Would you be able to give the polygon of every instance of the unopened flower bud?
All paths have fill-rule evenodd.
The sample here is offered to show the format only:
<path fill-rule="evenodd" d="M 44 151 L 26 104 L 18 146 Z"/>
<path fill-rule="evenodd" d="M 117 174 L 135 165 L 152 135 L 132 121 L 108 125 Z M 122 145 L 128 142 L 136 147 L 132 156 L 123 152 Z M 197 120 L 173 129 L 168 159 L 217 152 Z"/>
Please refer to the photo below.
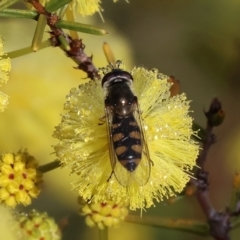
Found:
<path fill-rule="evenodd" d="M 221 125 L 225 117 L 225 113 L 222 109 L 222 106 L 220 102 L 217 98 L 214 98 L 212 101 L 209 109 L 208 112 L 205 112 L 205 116 L 207 117 L 208 123 L 211 126 L 217 126 Z"/>

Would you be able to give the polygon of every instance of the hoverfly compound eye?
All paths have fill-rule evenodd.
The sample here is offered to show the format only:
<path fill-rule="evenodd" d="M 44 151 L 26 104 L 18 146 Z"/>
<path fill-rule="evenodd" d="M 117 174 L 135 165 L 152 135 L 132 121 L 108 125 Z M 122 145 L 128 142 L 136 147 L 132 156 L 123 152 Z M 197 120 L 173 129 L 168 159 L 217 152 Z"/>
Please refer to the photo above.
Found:
<path fill-rule="evenodd" d="M 105 75 L 102 80 L 102 86 L 103 88 L 107 88 L 112 84 L 118 82 L 125 82 L 129 84 L 131 84 L 133 80 L 133 78 L 131 74 L 129 72 L 118 69 L 115 69 Z"/>

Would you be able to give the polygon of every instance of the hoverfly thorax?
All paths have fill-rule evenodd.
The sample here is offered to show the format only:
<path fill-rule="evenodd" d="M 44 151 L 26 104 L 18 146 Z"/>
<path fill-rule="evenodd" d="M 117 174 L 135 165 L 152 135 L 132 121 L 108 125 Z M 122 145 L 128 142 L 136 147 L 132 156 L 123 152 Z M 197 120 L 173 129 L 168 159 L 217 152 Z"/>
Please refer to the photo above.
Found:
<path fill-rule="evenodd" d="M 105 110 L 107 121 L 107 125 L 109 137 L 110 157 L 113 171 L 118 181 L 125 186 L 128 180 L 122 180 L 124 173 L 126 178 L 130 178 L 130 173 L 135 172 L 142 159 L 143 151 L 143 136 L 141 123 L 139 115 L 139 110 L 136 96 L 134 94 L 131 87 L 132 86 L 133 78 L 130 73 L 119 69 L 114 69 L 105 75 L 102 80 L 102 87 L 106 90 L 105 103 Z M 148 180 L 149 176 L 148 173 L 145 173 L 141 185 L 145 184 Z M 148 165 L 146 171 L 150 171 L 150 166 L 148 162 L 148 157 L 145 165 Z M 125 168 L 126 173 L 120 168 Z"/>

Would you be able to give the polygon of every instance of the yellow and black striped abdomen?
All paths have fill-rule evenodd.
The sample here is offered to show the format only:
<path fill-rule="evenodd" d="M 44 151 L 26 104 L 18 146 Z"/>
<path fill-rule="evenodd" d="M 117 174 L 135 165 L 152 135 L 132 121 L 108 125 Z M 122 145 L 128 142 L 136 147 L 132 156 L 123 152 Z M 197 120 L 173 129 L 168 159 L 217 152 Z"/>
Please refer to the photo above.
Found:
<path fill-rule="evenodd" d="M 142 155 L 142 142 L 140 129 L 132 113 L 126 117 L 122 118 L 117 115 L 113 116 L 112 125 L 112 133 L 113 146 L 118 160 L 128 171 L 132 172 L 135 170 L 139 163 L 141 159 Z"/>

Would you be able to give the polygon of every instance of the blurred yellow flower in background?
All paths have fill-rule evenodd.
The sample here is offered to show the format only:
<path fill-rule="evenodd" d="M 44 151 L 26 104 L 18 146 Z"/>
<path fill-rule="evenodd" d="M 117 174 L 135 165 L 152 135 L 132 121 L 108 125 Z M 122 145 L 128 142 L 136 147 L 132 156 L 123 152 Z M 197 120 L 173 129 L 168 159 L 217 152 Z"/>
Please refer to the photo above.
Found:
<path fill-rule="evenodd" d="M 58 226 L 53 218 L 49 217 L 47 213 L 45 212 L 42 213 L 35 210 L 32 210 L 29 214 L 21 213 L 15 214 L 15 218 L 17 222 L 17 225 L 13 227 L 15 227 L 15 234 L 18 240 L 38 240 L 42 239 L 51 240 L 60 240 L 61 238 L 61 232 Z"/>
<path fill-rule="evenodd" d="M 4 203 L 5 205 L 14 208 L 18 204 L 29 205 L 31 202 L 31 198 L 36 198 L 40 191 L 38 184 L 42 179 L 42 175 L 37 170 L 38 163 L 35 158 L 29 155 L 27 151 L 20 151 L 16 154 L 10 153 L 6 153 L 1 156 L 0 161 L 0 203 Z"/>
<path fill-rule="evenodd" d="M 119 184 L 114 175 L 109 179 L 112 171 L 110 161 L 106 125 L 99 125 L 99 119 L 104 116 L 104 95 L 100 80 L 96 82 L 92 81 L 84 85 L 80 85 L 78 89 L 72 89 L 64 106 L 66 113 L 63 115 L 61 123 L 57 126 L 53 136 L 61 141 L 55 147 L 55 153 L 64 166 L 70 167 L 73 173 L 78 174 L 78 180 L 72 184 L 79 192 L 80 196 L 86 201 L 90 200 L 95 203 L 103 203 L 109 201 L 119 204 L 129 204 L 130 209 L 144 208 L 154 205 L 154 200 L 161 201 L 165 197 L 173 196 L 184 188 L 190 177 L 189 171 L 195 166 L 195 161 L 198 154 L 198 145 L 190 138 L 194 133 L 192 130 L 192 118 L 188 115 L 189 107 L 189 101 L 186 100 L 185 94 L 177 95 L 170 98 L 170 90 L 171 84 L 168 83 L 168 77 L 160 73 L 156 69 L 149 71 L 142 67 L 135 67 L 131 73 L 133 77 L 134 88 L 142 113 L 148 146 L 151 159 L 153 163 L 152 169 L 148 183 L 143 186 L 140 186 L 133 182 L 127 188 Z"/>
<path fill-rule="evenodd" d="M 101 0 L 74 0 L 70 3 L 72 7 L 72 9 L 74 9 L 80 14 L 83 16 L 87 16 L 95 14 L 94 13 L 103 11 L 103 10 L 100 5 L 101 4 Z M 113 2 L 117 2 L 119 0 L 113 0 Z"/>
<path fill-rule="evenodd" d="M 4 55 L 3 48 L 4 45 L 2 36 L 0 34 L 0 85 L 1 87 L 3 83 L 4 85 L 9 79 L 9 73 L 11 69 L 11 63 L 10 58 L 7 57 L 5 53 Z M 1 91 L 0 92 L 0 112 L 3 112 L 6 108 L 8 104 L 8 95 L 7 95 Z"/>
<path fill-rule="evenodd" d="M 13 217 L 12 212 L 10 209 L 0 205 L 0 231 L 2 238 L 2 239 L 7 240 L 16 240 L 16 236 L 12 228 L 12 225 L 15 224 L 16 224 L 16 222 Z M 4 239 L 3 237 L 4 235 Z"/>
<path fill-rule="evenodd" d="M 100 6 L 101 0 L 73 0 L 71 3 L 71 5 L 73 9 L 77 9 L 78 13 L 79 13 L 83 16 L 93 15 L 93 14 L 102 10 Z"/>
<path fill-rule="evenodd" d="M 2 112 L 6 109 L 9 102 L 9 96 L 3 92 L 1 90 L 0 92 L 0 112 Z"/>
<path fill-rule="evenodd" d="M 85 221 L 88 226 L 92 227 L 96 226 L 101 229 L 103 229 L 106 227 L 114 227 L 118 226 L 120 222 L 124 220 L 128 213 L 128 209 L 124 205 L 120 204 L 114 204 L 113 202 L 101 203 L 89 203 L 81 200 L 80 205 L 80 214 L 84 216 L 86 216 Z"/>

